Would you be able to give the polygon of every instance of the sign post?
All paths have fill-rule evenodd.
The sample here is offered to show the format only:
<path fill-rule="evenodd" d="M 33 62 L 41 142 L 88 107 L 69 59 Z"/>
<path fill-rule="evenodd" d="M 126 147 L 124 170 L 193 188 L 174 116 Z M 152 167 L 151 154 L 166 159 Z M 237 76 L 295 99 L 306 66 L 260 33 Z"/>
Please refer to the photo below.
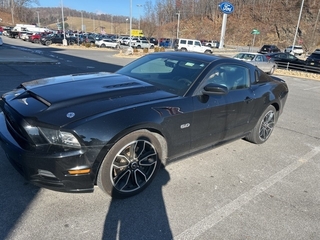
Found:
<path fill-rule="evenodd" d="M 253 33 L 253 40 L 252 47 L 254 47 L 255 41 L 255 39 L 256 35 L 260 34 L 260 31 L 256 29 L 253 29 L 251 33 L 252 35 Z"/>
<path fill-rule="evenodd" d="M 219 5 L 220 11 L 223 12 L 223 19 L 221 31 L 221 35 L 219 47 L 221 50 L 224 46 L 224 41 L 226 28 L 227 20 L 227 15 L 232 13 L 234 11 L 234 7 L 231 3 L 227 2 L 221 2 Z"/>

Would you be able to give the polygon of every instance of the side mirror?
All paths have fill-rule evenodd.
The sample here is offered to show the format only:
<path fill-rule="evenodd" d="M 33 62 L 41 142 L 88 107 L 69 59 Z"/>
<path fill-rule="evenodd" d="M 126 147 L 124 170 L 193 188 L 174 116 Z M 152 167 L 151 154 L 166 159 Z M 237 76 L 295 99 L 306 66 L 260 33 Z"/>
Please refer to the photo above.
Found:
<path fill-rule="evenodd" d="M 225 87 L 227 86 L 211 83 L 208 84 L 203 88 L 202 93 L 208 95 L 224 95 L 228 93 L 229 92 L 228 87 Z"/>

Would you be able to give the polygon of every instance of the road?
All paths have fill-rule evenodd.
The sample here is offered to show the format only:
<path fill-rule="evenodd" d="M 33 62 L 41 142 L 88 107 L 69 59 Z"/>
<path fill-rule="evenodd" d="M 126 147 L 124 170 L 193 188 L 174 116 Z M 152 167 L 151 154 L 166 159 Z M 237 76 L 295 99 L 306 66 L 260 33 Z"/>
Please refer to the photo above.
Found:
<path fill-rule="evenodd" d="M 320 81 L 280 76 L 287 81 L 290 91 L 285 109 L 270 139 L 264 145 L 255 145 L 243 140 L 238 140 L 213 149 L 172 162 L 162 170 L 151 185 L 142 193 L 134 197 L 123 200 L 112 199 L 97 188 L 94 193 L 82 194 L 66 194 L 38 188 L 26 182 L 13 168 L 7 160 L 4 152 L 0 149 L 0 239 L 20 240 L 39 239 L 111 239 L 182 240 L 189 239 L 210 240 L 277 239 L 281 240 L 304 239 L 320 239 L 320 184 L 319 180 L 320 164 L 320 130 L 319 126 L 320 106 L 319 96 L 320 92 Z M 56 61 L 48 63 L 14 63 L 0 64 L 1 76 L 1 92 L 7 91 L 21 82 L 35 78 L 49 77 L 57 75 L 79 73 L 85 71 L 113 71 L 132 59 L 114 57 L 111 51 L 101 52 L 90 50 L 58 50 L 40 46 L 30 47 L 30 43 L 19 43 L 14 38 L 10 44 L 29 49 L 30 53 Z"/>

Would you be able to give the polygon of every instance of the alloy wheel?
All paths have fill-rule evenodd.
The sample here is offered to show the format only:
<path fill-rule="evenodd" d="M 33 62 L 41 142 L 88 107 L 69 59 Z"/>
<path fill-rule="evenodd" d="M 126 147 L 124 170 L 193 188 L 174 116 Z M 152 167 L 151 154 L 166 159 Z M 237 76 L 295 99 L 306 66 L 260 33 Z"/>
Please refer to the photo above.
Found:
<path fill-rule="evenodd" d="M 157 153 L 154 146 L 149 142 L 145 140 L 138 140 L 132 142 L 128 144 L 119 151 L 112 161 L 112 165 L 110 171 L 110 176 L 113 187 L 117 190 L 121 192 L 131 192 L 136 191 L 144 186 L 152 177 L 155 172 L 158 163 L 157 158 L 158 158 Z"/>
<path fill-rule="evenodd" d="M 259 133 L 259 138 L 264 141 L 265 141 L 268 139 L 272 132 L 275 125 L 275 116 L 274 111 L 271 110 L 267 112 L 262 121 L 260 126 Z"/>

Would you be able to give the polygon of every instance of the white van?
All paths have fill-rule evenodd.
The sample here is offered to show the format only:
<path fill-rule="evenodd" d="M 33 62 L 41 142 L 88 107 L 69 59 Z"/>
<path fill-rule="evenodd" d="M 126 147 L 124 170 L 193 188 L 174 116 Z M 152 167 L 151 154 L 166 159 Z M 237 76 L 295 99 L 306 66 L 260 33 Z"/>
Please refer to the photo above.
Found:
<path fill-rule="evenodd" d="M 203 46 L 199 40 L 189 39 L 185 39 L 179 38 L 181 39 L 176 39 L 174 43 L 174 49 L 177 51 L 189 51 L 203 53 L 212 53 L 212 49 L 210 47 L 204 46 Z"/>

